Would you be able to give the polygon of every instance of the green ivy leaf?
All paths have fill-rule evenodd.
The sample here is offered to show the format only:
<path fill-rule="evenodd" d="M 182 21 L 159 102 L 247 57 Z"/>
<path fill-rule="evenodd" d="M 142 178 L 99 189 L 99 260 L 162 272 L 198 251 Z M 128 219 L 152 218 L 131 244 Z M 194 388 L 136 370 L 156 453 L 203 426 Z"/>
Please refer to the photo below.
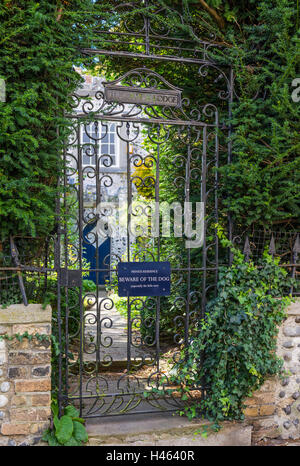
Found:
<path fill-rule="evenodd" d="M 49 442 L 49 446 L 60 446 L 60 445 L 56 437 L 54 432 L 50 432 L 52 433 L 50 434 L 48 444 Z"/>

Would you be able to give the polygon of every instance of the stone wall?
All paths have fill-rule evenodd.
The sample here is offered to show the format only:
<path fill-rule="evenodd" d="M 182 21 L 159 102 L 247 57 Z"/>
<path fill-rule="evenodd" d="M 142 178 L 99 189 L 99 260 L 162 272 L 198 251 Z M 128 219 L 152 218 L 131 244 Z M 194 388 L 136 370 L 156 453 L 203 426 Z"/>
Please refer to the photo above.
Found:
<path fill-rule="evenodd" d="M 49 305 L 44 311 L 39 304 L 31 304 L 26 307 L 22 305 L 12 305 L 5 309 L 0 309 L 0 362 L 0 445 L 28 445 L 37 443 L 40 439 L 43 431 L 49 426 L 51 395 L 51 344 L 49 336 L 51 335 L 51 309 Z M 33 336 L 31 340 L 25 337 L 20 341 L 15 337 L 16 333 L 23 336 L 26 332 L 30 335 L 48 335 L 42 340 Z M 6 337 L 13 337 L 11 340 Z"/>
<path fill-rule="evenodd" d="M 49 426 L 51 397 L 51 346 L 50 342 L 51 328 L 51 309 L 49 305 L 44 311 L 39 304 L 31 304 L 26 307 L 22 305 L 12 305 L 5 309 L 0 309 L 0 335 L 6 338 L 0 338 L 0 445 L 22 445 L 38 443 L 44 430 Z M 277 354 L 284 359 L 284 374 L 282 378 L 277 377 L 266 381 L 262 388 L 246 401 L 247 406 L 245 410 L 246 424 L 253 427 L 252 432 L 252 444 L 270 438 L 293 439 L 300 439 L 300 299 L 289 307 L 286 320 L 279 329 L 277 348 Z M 30 335 L 38 334 L 47 335 L 46 339 L 41 340 L 33 336 L 32 340 L 25 337 L 20 341 L 16 338 L 16 334 L 22 335 L 26 332 Z M 13 337 L 7 340 L 6 336 Z"/>
<path fill-rule="evenodd" d="M 277 344 L 277 352 L 278 356 L 284 359 L 284 371 L 283 378 L 277 377 L 271 380 L 266 381 L 262 388 L 246 401 L 247 407 L 245 411 L 246 420 L 253 426 L 253 443 L 269 438 L 292 439 L 300 439 L 300 300 L 298 300 L 288 308 L 286 319 L 279 329 Z"/>

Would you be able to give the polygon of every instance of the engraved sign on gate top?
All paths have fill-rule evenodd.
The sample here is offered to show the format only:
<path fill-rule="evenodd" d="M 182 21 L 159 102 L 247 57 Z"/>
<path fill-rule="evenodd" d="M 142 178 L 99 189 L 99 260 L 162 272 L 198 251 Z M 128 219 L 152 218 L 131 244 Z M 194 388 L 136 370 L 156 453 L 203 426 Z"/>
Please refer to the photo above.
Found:
<path fill-rule="evenodd" d="M 180 107 L 181 103 L 181 90 L 165 89 L 150 89 L 116 85 L 104 84 L 104 96 L 106 101 L 113 102 L 144 105 L 152 105 L 168 107 Z"/>

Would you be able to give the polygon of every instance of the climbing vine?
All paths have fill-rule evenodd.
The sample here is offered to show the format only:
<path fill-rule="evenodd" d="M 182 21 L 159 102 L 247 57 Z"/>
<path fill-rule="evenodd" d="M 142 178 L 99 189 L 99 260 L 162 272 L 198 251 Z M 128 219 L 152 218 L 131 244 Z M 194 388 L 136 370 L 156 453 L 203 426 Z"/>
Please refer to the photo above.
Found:
<path fill-rule="evenodd" d="M 31 341 L 35 338 L 40 342 L 45 342 L 43 341 L 51 342 L 53 339 L 52 335 L 43 334 L 37 333 L 33 334 L 29 334 L 27 331 L 22 334 L 17 333 L 12 335 L 6 334 L 0 335 L 0 340 L 4 340 L 13 341 L 11 340 L 16 339 L 20 342 L 22 342 L 25 337 L 29 340 L 27 341 Z"/>
<path fill-rule="evenodd" d="M 283 362 L 276 354 L 276 337 L 279 326 L 286 317 L 285 307 L 292 301 L 286 290 L 290 283 L 285 270 L 279 266 L 278 260 L 265 252 L 259 264 L 255 265 L 252 261 L 246 261 L 243 254 L 232 246 L 220 231 L 219 233 L 224 246 L 229 246 L 234 254 L 233 266 L 220 268 L 217 296 L 208 302 L 205 317 L 200 321 L 196 337 L 192 338 L 186 353 L 182 354 L 181 362 L 176 366 L 176 373 L 171 377 L 171 381 L 180 387 L 181 399 L 188 401 L 194 389 L 202 386 L 205 390 L 206 396 L 195 401 L 188 402 L 181 414 L 185 414 L 190 418 L 202 416 L 218 425 L 223 420 L 243 419 L 244 401 L 248 397 L 263 384 L 266 378 L 281 373 Z"/>

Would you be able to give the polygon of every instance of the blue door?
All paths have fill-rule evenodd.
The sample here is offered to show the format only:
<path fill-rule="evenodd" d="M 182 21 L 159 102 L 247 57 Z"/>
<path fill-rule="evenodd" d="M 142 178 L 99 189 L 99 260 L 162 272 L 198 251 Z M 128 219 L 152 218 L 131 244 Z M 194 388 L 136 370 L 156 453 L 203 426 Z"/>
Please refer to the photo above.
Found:
<path fill-rule="evenodd" d="M 91 231 L 96 227 L 96 221 L 90 223 L 86 225 L 83 231 L 83 256 L 89 263 L 89 269 L 105 269 L 108 271 L 103 270 L 97 274 L 95 271 L 91 271 L 86 279 L 92 280 L 96 285 L 104 285 L 109 279 L 109 269 L 110 265 L 109 261 L 110 249 L 110 237 L 103 239 L 103 241 L 98 247 L 98 264 L 97 262 L 96 247 L 96 243 L 93 244 L 89 241 L 94 239 L 92 235 L 88 236 Z"/>

